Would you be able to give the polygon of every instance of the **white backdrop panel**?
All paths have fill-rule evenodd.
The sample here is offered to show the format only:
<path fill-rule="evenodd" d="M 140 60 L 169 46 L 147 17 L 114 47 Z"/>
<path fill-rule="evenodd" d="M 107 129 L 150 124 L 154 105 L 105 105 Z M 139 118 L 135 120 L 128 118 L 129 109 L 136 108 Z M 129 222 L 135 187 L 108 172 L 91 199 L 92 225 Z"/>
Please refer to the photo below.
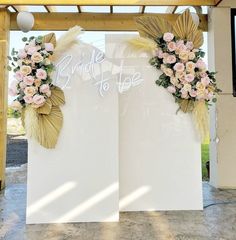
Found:
<path fill-rule="evenodd" d="M 119 156 L 120 210 L 124 211 L 174 210 L 199 210 L 203 209 L 202 196 L 201 163 L 201 145 L 198 139 L 193 122 L 190 115 L 180 112 L 176 113 L 178 106 L 174 101 L 174 99 L 164 88 L 156 86 L 155 81 L 161 73 L 149 65 L 147 57 L 140 58 L 138 54 L 133 52 L 129 52 L 132 56 L 128 57 L 124 52 L 126 44 L 124 40 L 136 35 L 130 35 L 125 37 L 121 35 L 108 35 L 106 39 L 106 55 L 113 59 L 119 58 L 124 61 L 123 76 L 129 76 L 135 72 L 140 72 L 144 81 L 138 86 L 130 88 L 130 90 L 119 95 Z"/>
<path fill-rule="evenodd" d="M 66 105 L 62 108 L 64 117 L 64 123 L 57 146 L 54 150 L 48 150 L 42 147 L 37 143 L 31 140 L 29 142 L 28 173 L 27 198 L 27 215 L 26 220 L 28 224 L 35 223 L 81 222 L 119 221 L 118 197 L 118 99 L 117 93 L 114 88 L 103 99 L 99 94 L 98 87 L 94 85 L 89 74 L 81 76 L 77 70 L 72 76 L 65 90 Z M 62 73 L 65 77 L 81 59 L 84 53 L 83 62 L 87 62 L 92 54 L 93 48 L 84 44 L 71 48 L 66 54 L 74 57 L 67 68 Z M 64 85 L 68 78 L 59 77 L 56 84 Z M 104 72 L 107 64 L 103 63 L 102 66 Z"/>

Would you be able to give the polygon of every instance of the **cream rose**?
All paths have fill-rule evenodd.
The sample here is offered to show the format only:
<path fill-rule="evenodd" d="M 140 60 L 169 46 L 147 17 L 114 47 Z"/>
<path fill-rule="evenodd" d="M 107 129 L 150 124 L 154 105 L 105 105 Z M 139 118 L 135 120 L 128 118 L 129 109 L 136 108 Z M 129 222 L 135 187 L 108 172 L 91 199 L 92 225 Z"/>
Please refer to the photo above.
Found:
<path fill-rule="evenodd" d="M 187 51 L 181 51 L 179 55 L 179 58 L 184 61 L 188 61 L 189 57 L 189 52 Z"/>
<path fill-rule="evenodd" d="M 169 68 L 166 68 L 164 71 L 165 74 L 170 77 L 173 76 L 173 70 Z"/>
<path fill-rule="evenodd" d="M 36 63 L 42 62 L 43 60 L 43 59 L 42 55 L 38 52 L 34 53 L 31 57 L 31 60 Z"/>
<path fill-rule="evenodd" d="M 186 63 L 186 70 L 189 72 L 193 72 L 195 68 L 195 66 L 196 66 L 194 62 L 190 61 Z"/>
<path fill-rule="evenodd" d="M 188 58 L 189 56 L 189 60 L 194 60 L 196 56 L 194 52 L 190 52 Z"/>
<path fill-rule="evenodd" d="M 24 75 L 29 75 L 30 74 L 32 70 L 30 66 L 28 66 L 24 65 L 20 67 L 20 72 Z"/>
<path fill-rule="evenodd" d="M 35 87 L 26 87 L 24 90 L 25 95 L 29 96 L 33 96 L 36 92 L 36 91 Z"/>

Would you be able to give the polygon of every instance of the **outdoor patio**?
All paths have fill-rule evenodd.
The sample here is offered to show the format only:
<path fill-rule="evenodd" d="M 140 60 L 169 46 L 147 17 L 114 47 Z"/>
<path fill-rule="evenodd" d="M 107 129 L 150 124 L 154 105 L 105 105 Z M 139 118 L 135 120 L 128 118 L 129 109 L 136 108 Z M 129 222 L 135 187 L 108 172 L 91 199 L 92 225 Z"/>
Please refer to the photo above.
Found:
<path fill-rule="evenodd" d="M 199 211 L 143 212 L 124 212 L 120 214 L 120 223 L 93 223 L 53 224 L 25 225 L 26 191 L 26 164 L 19 168 L 7 168 L 6 189 L 0 194 L 1 222 L 0 239 L 9 240 L 39 240 L 43 239 L 52 240 L 75 240 L 80 239 L 87 240 L 113 240 L 117 239 L 128 240 L 203 240 L 234 240 L 236 235 L 236 190 L 225 190 L 215 189 L 205 182 L 203 183 L 204 203 L 205 208 L 203 212 Z"/>

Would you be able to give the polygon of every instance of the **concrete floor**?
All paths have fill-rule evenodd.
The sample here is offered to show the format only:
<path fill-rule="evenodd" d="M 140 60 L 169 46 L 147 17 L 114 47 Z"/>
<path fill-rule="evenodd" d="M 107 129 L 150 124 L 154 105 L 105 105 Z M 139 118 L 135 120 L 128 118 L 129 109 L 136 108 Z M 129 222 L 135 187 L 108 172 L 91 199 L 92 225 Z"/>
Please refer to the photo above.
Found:
<path fill-rule="evenodd" d="M 185 240 L 236 240 L 236 190 L 217 190 L 211 187 L 206 183 L 203 184 L 204 190 L 204 206 L 217 202 L 219 203 L 231 201 L 235 203 L 214 205 L 208 207 L 203 211 L 182 211 L 160 212 L 143 212 L 121 213 L 120 219 L 120 223 L 89 223 L 67 224 L 57 224 L 25 225 L 26 189 L 26 164 L 21 167 L 7 170 L 7 186 L 5 190 L 0 193 L 0 240 L 11 240 L 92 240 Z"/>

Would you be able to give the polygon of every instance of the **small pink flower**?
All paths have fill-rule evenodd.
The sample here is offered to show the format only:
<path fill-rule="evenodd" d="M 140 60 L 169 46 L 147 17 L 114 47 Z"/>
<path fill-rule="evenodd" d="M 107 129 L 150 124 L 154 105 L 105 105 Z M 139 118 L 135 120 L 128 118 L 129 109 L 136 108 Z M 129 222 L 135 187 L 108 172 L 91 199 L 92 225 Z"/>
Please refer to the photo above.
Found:
<path fill-rule="evenodd" d="M 24 80 L 23 79 L 24 75 L 23 74 L 21 71 L 17 71 L 14 76 L 18 81 Z"/>
<path fill-rule="evenodd" d="M 205 62 L 201 59 L 199 59 L 196 64 L 196 67 L 200 69 L 205 69 L 206 67 L 206 66 Z"/>
<path fill-rule="evenodd" d="M 27 85 L 32 85 L 34 82 L 34 78 L 31 76 L 25 76 L 23 80 L 23 82 Z"/>
<path fill-rule="evenodd" d="M 48 84 L 44 84 L 40 86 L 40 92 L 43 93 L 48 93 L 50 90 L 50 86 Z"/>
<path fill-rule="evenodd" d="M 18 57 L 21 59 L 28 57 L 27 56 L 27 54 L 24 49 L 20 49 L 18 53 Z"/>
<path fill-rule="evenodd" d="M 51 43 L 46 43 L 44 44 L 45 50 L 49 52 L 54 50 L 54 45 Z"/>
<path fill-rule="evenodd" d="M 29 104 L 33 102 L 33 100 L 32 96 L 24 96 L 23 98 L 26 103 Z"/>
<path fill-rule="evenodd" d="M 176 88 L 173 86 L 168 86 L 167 89 L 168 92 L 172 93 L 172 94 L 176 92 Z"/>
<path fill-rule="evenodd" d="M 194 76 L 193 74 L 186 74 L 185 79 L 188 83 L 189 81 L 189 83 L 193 81 L 195 77 Z"/>
<path fill-rule="evenodd" d="M 187 49 L 192 50 L 194 46 L 193 43 L 194 42 L 188 41 L 186 44 Z"/>
<path fill-rule="evenodd" d="M 164 41 L 169 42 L 173 40 L 174 39 L 174 35 L 172 33 L 166 32 L 168 33 L 165 33 L 163 37 Z"/>
<path fill-rule="evenodd" d="M 37 69 L 36 73 L 36 77 L 39 79 L 46 79 L 47 77 L 47 72 L 45 70 L 41 69 Z"/>
<path fill-rule="evenodd" d="M 201 83 L 205 86 L 209 85 L 210 81 L 209 77 L 204 77 L 202 78 L 201 79 Z"/>
<path fill-rule="evenodd" d="M 37 48 L 33 46 L 31 47 L 29 47 L 27 51 L 27 54 L 32 55 L 37 52 Z"/>
<path fill-rule="evenodd" d="M 45 103 L 46 100 L 45 99 L 42 95 L 37 94 L 35 95 L 34 95 L 33 99 L 33 103 L 37 105 L 43 105 L 41 104 Z"/>
<path fill-rule="evenodd" d="M 176 58 L 175 55 L 168 55 L 165 60 L 166 60 L 167 63 L 172 64 L 176 62 Z"/>
<path fill-rule="evenodd" d="M 174 66 L 174 70 L 178 72 L 183 72 L 185 68 L 184 64 L 182 63 L 176 63 Z"/>
<path fill-rule="evenodd" d="M 156 53 L 157 57 L 161 59 L 163 58 L 163 51 L 160 49 L 158 49 Z"/>
<path fill-rule="evenodd" d="M 167 46 L 169 51 L 173 52 L 174 51 L 176 50 L 176 43 L 174 42 L 169 42 Z"/>

